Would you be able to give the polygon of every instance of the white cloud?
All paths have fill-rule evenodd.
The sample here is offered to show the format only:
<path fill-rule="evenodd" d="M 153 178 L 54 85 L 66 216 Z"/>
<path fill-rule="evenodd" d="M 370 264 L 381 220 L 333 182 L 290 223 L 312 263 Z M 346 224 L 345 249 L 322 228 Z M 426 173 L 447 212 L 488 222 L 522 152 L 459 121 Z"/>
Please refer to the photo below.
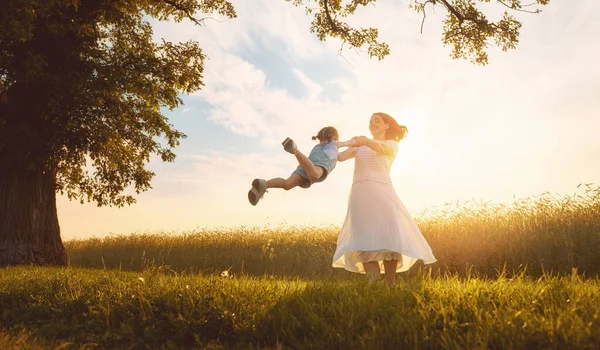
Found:
<path fill-rule="evenodd" d="M 307 77 L 306 74 L 299 69 L 293 68 L 292 70 L 297 79 L 302 83 L 306 90 L 307 94 L 307 100 L 310 102 L 316 100 L 319 96 L 324 90 L 323 86 Z"/>
<path fill-rule="evenodd" d="M 207 72 L 205 78 L 207 88 L 194 94 L 210 104 L 213 108 L 209 114 L 212 121 L 227 128 L 240 135 L 260 137 L 263 142 L 275 146 L 291 133 L 305 147 L 312 147 L 312 144 L 302 143 L 303 138 L 308 140 L 322 127 L 333 123 L 341 118 L 339 104 L 326 99 L 321 94 L 324 89 L 320 84 L 310 79 L 299 68 L 289 68 L 290 73 L 294 74 L 306 89 L 306 96 L 302 98 L 293 97 L 287 90 L 273 86 L 264 72 L 238 56 L 222 52 L 215 52 L 211 61 L 207 62 Z"/>

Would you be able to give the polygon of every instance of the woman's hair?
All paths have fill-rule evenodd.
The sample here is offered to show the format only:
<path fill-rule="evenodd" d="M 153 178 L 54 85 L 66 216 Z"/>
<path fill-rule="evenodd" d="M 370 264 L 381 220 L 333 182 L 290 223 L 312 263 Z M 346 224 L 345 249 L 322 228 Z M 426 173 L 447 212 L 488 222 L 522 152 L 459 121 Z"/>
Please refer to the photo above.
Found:
<path fill-rule="evenodd" d="M 321 142 L 325 141 L 330 142 L 335 138 L 339 138 L 338 132 L 335 127 L 330 126 L 329 126 L 322 128 L 317 134 L 317 135 L 312 137 L 312 140 L 317 140 L 317 139 Z"/>
<path fill-rule="evenodd" d="M 398 124 L 398 123 L 394 118 L 387 114 L 382 112 L 377 112 L 373 114 L 380 116 L 385 124 L 389 124 L 390 127 L 386 130 L 386 134 L 385 136 L 386 140 L 391 140 L 400 141 L 405 137 L 408 132 L 407 127 L 403 125 Z"/>

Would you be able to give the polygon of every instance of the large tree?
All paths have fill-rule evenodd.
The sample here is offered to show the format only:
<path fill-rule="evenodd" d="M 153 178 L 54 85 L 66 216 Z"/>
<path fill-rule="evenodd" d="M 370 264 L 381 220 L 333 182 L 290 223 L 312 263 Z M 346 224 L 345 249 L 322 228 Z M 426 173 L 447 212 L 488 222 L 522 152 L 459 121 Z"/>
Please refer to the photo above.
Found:
<path fill-rule="evenodd" d="M 123 206 L 134 202 L 130 189 L 138 193 L 149 189 L 153 173 L 145 167 L 152 155 L 159 155 L 163 161 L 173 161 L 175 156 L 172 150 L 185 135 L 173 128 L 161 111 L 165 106 L 172 110 L 183 103 L 179 95 L 201 89 L 204 56 L 197 42 L 172 43 L 167 41 L 154 42 L 148 18 L 179 21 L 187 19 L 201 26 L 205 16 L 214 13 L 231 18 L 237 17 L 233 7 L 227 0 L 5 0 L 0 3 L 0 265 L 27 264 L 66 264 L 67 260 L 61 239 L 56 207 L 56 192 L 75 200 L 95 202 L 99 205 Z M 487 64 L 486 47 L 492 38 L 503 49 L 513 48 L 517 42 L 520 23 L 507 12 L 498 22 L 488 21 L 473 0 L 408 0 L 408 5 L 425 15 L 429 5 L 448 9 L 442 42 L 453 47 L 452 58 L 468 58 L 479 64 Z M 304 6 L 313 19 L 311 30 L 321 39 L 336 37 L 353 47 L 367 47 L 370 55 L 380 59 L 389 54 L 389 46 L 379 41 L 376 28 L 354 28 L 341 20 L 355 12 L 358 7 L 370 4 L 375 0 L 321 0 L 308 4 L 298 0 L 291 0 L 296 6 Z M 498 5 L 516 11 L 531 8 L 517 0 L 497 0 Z M 548 0 L 536 0 L 534 4 L 545 5 Z"/>

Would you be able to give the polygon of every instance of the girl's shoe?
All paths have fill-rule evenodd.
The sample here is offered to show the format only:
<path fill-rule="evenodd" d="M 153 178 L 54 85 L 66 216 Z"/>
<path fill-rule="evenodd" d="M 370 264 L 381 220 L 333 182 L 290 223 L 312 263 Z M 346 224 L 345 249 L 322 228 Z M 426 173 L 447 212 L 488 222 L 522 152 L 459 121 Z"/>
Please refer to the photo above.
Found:
<path fill-rule="evenodd" d="M 283 141 L 282 145 L 284 146 L 284 150 L 290 153 L 295 155 L 297 151 L 297 147 L 295 143 L 292 139 L 288 138 L 287 138 Z"/>
<path fill-rule="evenodd" d="M 263 197 L 266 192 L 266 180 L 262 179 L 254 179 L 252 183 L 252 187 L 250 191 L 248 193 L 248 198 L 250 203 L 254 206 L 258 203 L 259 200 Z"/>

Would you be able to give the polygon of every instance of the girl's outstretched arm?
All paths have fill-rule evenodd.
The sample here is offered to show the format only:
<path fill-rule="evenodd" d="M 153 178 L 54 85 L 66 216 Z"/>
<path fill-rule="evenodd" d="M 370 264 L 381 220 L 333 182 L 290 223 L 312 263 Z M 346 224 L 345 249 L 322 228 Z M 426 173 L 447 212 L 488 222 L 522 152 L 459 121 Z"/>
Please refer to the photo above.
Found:
<path fill-rule="evenodd" d="M 349 159 L 353 158 L 355 155 L 355 146 L 358 146 L 358 142 L 354 139 L 350 139 L 350 140 L 339 142 L 339 141 L 336 143 L 338 148 L 343 147 L 350 147 L 346 150 L 338 154 L 338 161 L 342 162 Z"/>
<path fill-rule="evenodd" d="M 338 158 L 337 158 L 339 162 L 342 162 L 349 159 L 353 158 L 355 155 L 355 148 L 351 147 L 346 150 L 345 151 L 338 154 Z"/>
<path fill-rule="evenodd" d="M 351 147 L 346 150 L 345 151 L 338 154 L 338 161 L 342 162 L 349 159 L 354 157 L 355 155 L 355 149 L 352 147 L 357 146 L 357 141 L 353 139 L 349 139 L 351 140 L 343 141 L 339 142 L 341 141 L 336 142 L 337 147 L 338 149 L 342 147 Z"/>
<path fill-rule="evenodd" d="M 337 147 L 338 149 L 342 147 L 352 147 L 356 146 L 356 141 L 353 139 L 349 139 L 351 140 L 344 141 L 340 141 L 336 142 Z"/>

